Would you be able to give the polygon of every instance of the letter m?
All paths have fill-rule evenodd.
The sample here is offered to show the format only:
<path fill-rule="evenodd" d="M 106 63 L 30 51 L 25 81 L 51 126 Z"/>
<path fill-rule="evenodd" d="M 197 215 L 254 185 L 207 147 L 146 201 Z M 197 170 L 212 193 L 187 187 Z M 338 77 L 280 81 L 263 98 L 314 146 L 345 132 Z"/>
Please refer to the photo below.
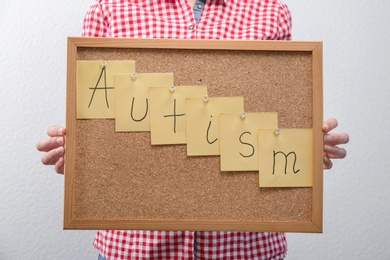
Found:
<path fill-rule="evenodd" d="M 298 173 L 300 170 L 301 169 L 295 170 L 296 160 L 297 162 L 297 156 L 295 152 L 291 152 L 287 154 L 283 153 L 285 152 L 279 151 L 277 152 L 273 151 L 273 176 L 275 173 L 276 157 L 279 153 L 284 159 L 284 174 L 287 174 L 287 169 L 289 156 L 293 156 L 294 158 L 293 165 L 293 169 L 294 174 Z"/>

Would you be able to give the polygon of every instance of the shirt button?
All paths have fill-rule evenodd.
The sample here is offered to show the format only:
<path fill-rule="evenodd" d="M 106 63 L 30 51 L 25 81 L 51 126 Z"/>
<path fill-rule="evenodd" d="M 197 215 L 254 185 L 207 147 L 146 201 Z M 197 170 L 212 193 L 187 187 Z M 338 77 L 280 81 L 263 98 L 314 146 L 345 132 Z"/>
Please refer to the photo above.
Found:
<path fill-rule="evenodd" d="M 197 7 L 198 9 L 202 9 L 203 6 L 200 4 L 198 4 Z"/>
<path fill-rule="evenodd" d="M 192 25 L 189 25 L 188 29 L 191 30 L 195 29 L 194 28 L 194 25 L 190 24 Z"/>

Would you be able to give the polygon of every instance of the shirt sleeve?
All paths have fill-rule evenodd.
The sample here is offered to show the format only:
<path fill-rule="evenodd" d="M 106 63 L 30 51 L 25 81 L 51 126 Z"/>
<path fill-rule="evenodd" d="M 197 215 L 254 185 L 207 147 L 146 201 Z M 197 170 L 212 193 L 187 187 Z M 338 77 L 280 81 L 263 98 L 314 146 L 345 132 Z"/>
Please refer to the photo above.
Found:
<path fill-rule="evenodd" d="M 89 10 L 86 14 L 84 18 L 82 32 L 82 36 L 87 37 L 109 37 L 110 33 L 109 32 L 108 20 L 103 9 L 101 4 L 100 1 L 92 5 Z"/>
<path fill-rule="evenodd" d="M 291 40 L 292 36 L 291 37 L 292 20 L 290 11 L 285 3 L 280 3 L 278 18 L 278 29 L 279 31 L 278 40 Z"/>

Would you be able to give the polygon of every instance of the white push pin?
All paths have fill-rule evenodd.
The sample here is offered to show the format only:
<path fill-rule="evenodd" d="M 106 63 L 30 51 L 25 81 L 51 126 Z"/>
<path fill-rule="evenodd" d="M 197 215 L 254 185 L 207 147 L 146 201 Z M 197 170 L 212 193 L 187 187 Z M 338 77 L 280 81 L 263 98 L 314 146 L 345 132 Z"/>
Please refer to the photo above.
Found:
<path fill-rule="evenodd" d="M 174 93 L 176 89 L 175 86 L 170 86 L 169 90 L 170 90 L 171 93 Z"/>
<path fill-rule="evenodd" d="M 131 76 L 132 81 L 133 80 L 136 80 L 138 76 L 138 74 L 137 73 L 133 73 Z"/>
<path fill-rule="evenodd" d="M 280 133 L 280 130 L 281 129 L 277 128 L 274 130 L 274 133 L 277 137 Z"/>
<path fill-rule="evenodd" d="M 203 101 L 206 103 L 209 102 L 209 97 L 207 95 L 203 97 Z"/>
<path fill-rule="evenodd" d="M 243 111 L 243 113 L 242 111 L 240 115 L 241 119 L 245 119 L 246 117 L 246 112 Z"/>
<path fill-rule="evenodd" d="M 101 66 L 103 69 L 106 68 L 107 64 L 107 62 L 103 61 L 101 64 Z"/>

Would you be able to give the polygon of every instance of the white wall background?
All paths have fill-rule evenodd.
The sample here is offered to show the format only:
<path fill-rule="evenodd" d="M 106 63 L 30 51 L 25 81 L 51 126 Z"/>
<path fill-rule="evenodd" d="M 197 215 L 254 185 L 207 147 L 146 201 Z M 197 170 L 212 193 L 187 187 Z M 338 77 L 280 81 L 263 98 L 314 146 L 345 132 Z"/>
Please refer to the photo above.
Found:
<path fill-rule="evenodd" d="M 335 1 L 285 0 L 293 14 L 293 39 L 298 40 L 324 40 L 324 90 L 325 108 L 324 117 L 337 117 L 340 122 L 339 131 L 350 132 L 351 141 L 347 148 L 349 153 L 347 159 L 335 162 L 334 170 L 326 172 L 324 182 L 324 234 L 288 234 L 289 250 L 288 259 L 390 259 L 390 208 L 388 203 L 390 196 L 390 161 L 387 153 L 390 146 L 389 135 L 390 61 L 390 0 Z M 9 1 L 1 0 L 0 17 L 0 215 L 0 259 L 97 259 L 97 253 L 92 247 L 94 231 L 62 231 L 63 177 L 55 174 L 52 167 L 45 167 L 40 164 L 40 153 L 35 150 L 35 142 L 45 136 L 46 127 L 53 124 L 64 124 L 65 88 L 66 37 L 80 35 L 83 16 L 93 0 L 37 0 L 30 3 L 20 0 Z"/>

